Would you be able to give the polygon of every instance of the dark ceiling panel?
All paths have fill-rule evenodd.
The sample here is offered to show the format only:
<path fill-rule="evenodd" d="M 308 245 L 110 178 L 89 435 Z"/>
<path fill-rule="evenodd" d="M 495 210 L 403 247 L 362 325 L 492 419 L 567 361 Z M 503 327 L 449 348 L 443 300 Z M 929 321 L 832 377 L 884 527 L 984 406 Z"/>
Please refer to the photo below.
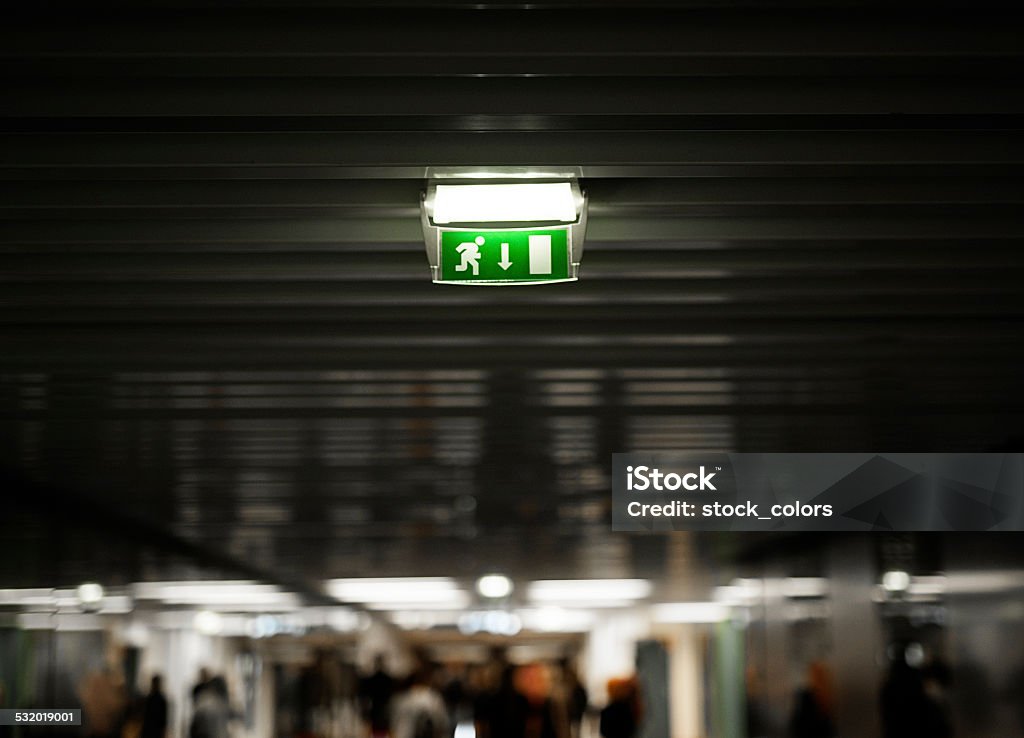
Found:
<path fill-rule="evenodd" d="M 314 589 L 313 579 L 372 573 L 473 575 L 494 563 L 529 576 L 663 575 L 642 545 L 607 533 L 611 452 L 684 448 L 772 451 L 1020 450 L 1024 412 L 1018 387 L 1024 348 L 1024 132 L 1023 27 L 1010 8 L 973 3 L 647 2 L 393 2 L 238 0 L 216 9 L 186 0 L 94 4 L 41 2 L 5 17 L 0 39 L 0 456 L 5 495 L 19 503 L 0 529 L 18 552 L 0 564 L 3 582 L 49 585 L 103 572 L 109 581 L 232 571 Z M 427 166 L 580 166 L 591 212 L 581 283 L 538 288 L 480 290 L 430 285 L 417 212 Z M 139 532 L 115 551 L 103 542 L 125 526 Z"/>

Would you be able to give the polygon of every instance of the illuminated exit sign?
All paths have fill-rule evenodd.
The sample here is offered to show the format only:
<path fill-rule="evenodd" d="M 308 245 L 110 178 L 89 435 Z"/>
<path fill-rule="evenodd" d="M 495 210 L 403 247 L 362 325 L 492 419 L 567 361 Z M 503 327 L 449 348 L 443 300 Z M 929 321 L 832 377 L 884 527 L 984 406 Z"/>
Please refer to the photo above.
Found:
<path fill-rule="evenodd" d="M 587 196 L 580 187 L 577 171 L 515 167 L 484 169 L 428 168 L 427 186 L 420 196 L 420 211 L 426 251 L 432 281 L 439 284 L 477 286 L 547 285 L 577 281 L 579 276 L 587 218 Z"/>
<path fill-rule="evenodd" d="M 437 282 L 488 285 L 546 283 L 574 280 L 572 265 L 572 241 L 570 228 L 544 228 L 516 230 L 455 230 L 439 229 Z"/>

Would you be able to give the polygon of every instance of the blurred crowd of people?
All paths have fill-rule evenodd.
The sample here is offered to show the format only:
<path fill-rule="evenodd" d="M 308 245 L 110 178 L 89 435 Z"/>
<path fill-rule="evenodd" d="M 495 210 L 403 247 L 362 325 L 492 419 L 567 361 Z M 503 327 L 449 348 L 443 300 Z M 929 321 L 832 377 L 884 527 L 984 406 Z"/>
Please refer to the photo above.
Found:
<path fill-rule="evenodd" d="M 131 695 L 124 680 L 116 671 L 107 667 L 86 674 L 79 685 L 78 693 L 83 713 L 83 734 L 89 738 L 169 738 L 174 732 L 171 725 L 171 704 L 164 691 L 162 675 L 152 675 L 147 693 Z M 239 716 L 231 707 L 226 679 L 203 668 L 191 693 L 191 706 L 187 738 L 230 738 L 230 722 Z"/>
<path fill-rule="evenodd" d="M 501 649 L 495 649 L 485 663 L 434 663 L 420 653 L 415 668 L 405 674 L 392 672 L 384 655 L 375 657 L 371 671 L 360 675 L 335 652 L 323 648 L 313 664 L 299 667 L 293 691 L 278 691 L 280 713 L 294 712 L 293 720 L 276 723 L 275 735 L 296 738 L 590 738 L 637 738 L 643 721 L 642 697 L 635 676 L 608 680 L 606 705 L 597 711 L 570 660 L 513 664 Z M 201 668 L 177 723 L 172 722 L 172 708 L 160 675 L 151 676 L 148 692 L 131 695 L 117 669 L 107 666 L 87 673 L 76 687 L 83 714 L 82 734 L 91 738 L 226 738 L 241 734 L 242 714 L 233 707 L 226 678 Z M 953 738 L 951 704 L 952 670 L 937 656 L 911 664 L 902 643 L 892 647 L 888 673 L 879 694 L 881 738 Z M 788 733 L 791 738 L 837 738 L 836 691 L 830 669 L 823 661 L 811 661 L 792 702 L 787 724 L 772 728 L 763 681 L 752 666 L 746 670 L 746 736 L 752 738 Z M 317 718 L 343 704 L 351 717 L 345 725 Z M 0 707 L 8 702 L 5 686 L 0 682 Z M 13 735 L 9 728 L 0 732 L 0 738 Z"/>
<path fill-rule="evenodd" d="M 484 663 L 432 662 L 419 653 L 411 670 L 392 669 L 385 656 L 376 656 L 369 671 L 361 673 L 337 651 L 324 647 L 316 651 L 312 662 L 273 666 L 272 705 L 262 705 L 273 718 L 271 733 L 280 738 L 591 738 L 636 738 L 642 719 L 639 686 L 634 676 L 608 681 L 608 703 L 600 710 L 596 709 L 569 658 L 548 662 L 512 663 L 502 649 L 495 649 Z M 246 699 L 232 701 L 226 677 L 202 667 L 190 689 L 184 689 L 178 706 L 168 697 L 161 674 L 150 677 L 148 691 L 132 691 L 120 668 L 108 665 L 85 673 L 74 689 L 82 710 L 82 727 L 73 733 L 91 738 L 231 738 L 251 734 L 255 704 Z M 23 731 L 23 737 L 49 735 L 47 731 Z M 244 681 L 233 683 L 247 694 Z"/>
<path fill-rule="evenodd" d="M 230 731 L 230 722 L 240 716 L 232 709 L 226 680 L 223 676 L 213 675 L 205 668 L 200 670 L 199 680 L 192 690 L 192 715 L 189 727 L 189 738 L 228 738 Z"/>
<path fill-rule="evenodd" d="M 423 660 L 408 678 L 398 679 L 388 673 L 384 659 L 378 656 L 373 672 L 361 680 L 359 688 L 360 705 L 371 734 L 375 738 L 453 738 L 459 725 L 471 725 L 477 738 L 579 738 L 581 724 L 589 706 L 588 694 L 567 659 L 554 664 L 533 663 L 520 665 L 510 664 L 501 651 L 495 651 L 488 662 L 474 665 L 458 664 L 436 665 Z"/>
<path fill-rule="evenodd" d="M 912 666 L 906 659 L 903 649 L 899 647 L 893 659 L 879 696 L 882 738 L 952 738 L 953 732 L 949 694 L 951 671 L 942 659 L 935 659 L 920 667 Z M 805 684 L 797 691 L 789 723 L 790 738 L 836 738 L 835 692 L 831 673 L 825 662 L 815 661 L 808 665 Z M 764 722 L 758 714 L 760 707 L 756 698 L 752 698 L 748 674 L 748 738 L 757 738 L 768 733 Z"/>
<path fill-rule="evenodd" d="M 78 686 L 77 692 L 82 707 L 83 733 L 90 738 L 165 738 L 168 730 L 170 710 L 170 704 L 163 690 L 163 681 L 160 675 L 151 676 L 149 692 L 145 694 L 132 694 L 121 675 L 109 666 L 87 673 Z"/>

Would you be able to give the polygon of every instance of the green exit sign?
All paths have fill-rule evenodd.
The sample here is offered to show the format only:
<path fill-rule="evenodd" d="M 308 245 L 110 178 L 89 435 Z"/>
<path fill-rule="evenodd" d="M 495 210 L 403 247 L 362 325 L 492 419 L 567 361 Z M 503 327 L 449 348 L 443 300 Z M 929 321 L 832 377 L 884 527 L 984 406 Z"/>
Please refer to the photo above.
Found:
<path fill-rule="evenodd" d="M 493 285 L 512 284 L 546 283 L 576 279 L 571 274 L 571 242 L 569 230 L 565 228 L 532 230 L 441 230 L 439 236 L 439 261 L 438 282 Z"/>

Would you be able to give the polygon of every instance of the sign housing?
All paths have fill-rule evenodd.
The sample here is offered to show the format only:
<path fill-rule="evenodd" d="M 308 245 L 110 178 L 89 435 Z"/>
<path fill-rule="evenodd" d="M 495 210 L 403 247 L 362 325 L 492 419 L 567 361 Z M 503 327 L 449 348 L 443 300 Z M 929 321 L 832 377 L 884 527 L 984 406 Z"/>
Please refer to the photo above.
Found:
<path fill-rule="evenodd" d="M 427 254 L 433 282 L 441 284 L 481 286 L 535 285 L 577 281 L 586 221 L 586 198 L 574 175 L 551 175 L 516 176 L 512 173 L 504 176 L 439 176 L 430 179 L 420 205 Z"/>

